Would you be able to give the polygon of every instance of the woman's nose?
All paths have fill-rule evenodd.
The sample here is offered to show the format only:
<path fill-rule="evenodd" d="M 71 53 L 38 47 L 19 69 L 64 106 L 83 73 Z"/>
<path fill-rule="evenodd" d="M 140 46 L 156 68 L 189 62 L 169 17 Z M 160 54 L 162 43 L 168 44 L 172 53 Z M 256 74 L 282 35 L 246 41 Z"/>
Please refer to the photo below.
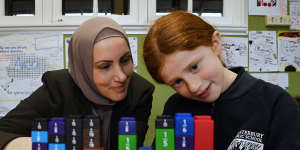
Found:
<path fill-rule="evenodd" d="M 126 80 L 127 76 L 123 69 L 121 68 L 123 67 L 118 66 L 115 70 L 114 77 L 115 81 L 122 82 L 124 82 Z"/>

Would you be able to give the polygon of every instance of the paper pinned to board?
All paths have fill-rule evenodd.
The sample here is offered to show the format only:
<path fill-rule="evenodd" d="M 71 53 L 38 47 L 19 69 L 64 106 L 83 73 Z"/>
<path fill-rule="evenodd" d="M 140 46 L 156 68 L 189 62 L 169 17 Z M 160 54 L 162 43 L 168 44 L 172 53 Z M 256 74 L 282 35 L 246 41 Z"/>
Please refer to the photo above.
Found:
<path fill-rule="evenodd" d="M 64 40 L 65 46 L 65 58 L 66 68 L 68 68 L 68 60 L 69 62 L 68 57 L 68 50 L 71 38 L 72 37 L 69 37 L 65 38 L 65 42 Z"/>
<path fill-rule="evenodd" d="M 19 102 L 21 100 L 29 96 L 35 90 L 42 85 L 41 81 L 41 77 L 44 72 L 51 70 L 63 69 L 63 62 L 62 33 L 11 33 L 13 34 L 0 35 L 0 107 L 0 115 L 4 115 L 10 110 L 16 106 Z"/>
<path fill-rule="evenodd" d="M 290 29 L 293 30 L 300 30 L 300 1 L 293 1 L 291 0 L 290 3 L 290 14 L 291 22 Z"/>
<path fill-rule="evenodd" d="M 128 37 L 129 42 L 132 56 L 134 67 L 137 67 L 138 63 L 138 38 L 136 37 Z"/>
<path fill-rule="evenodd" d="M 277 58 L 278 60 L 277 48 L 276 31 L 249 31 L 249 71 L 252 72 L 269 72 L 278 71 Z"/>
<path fill-rule="evenodd" d="M 300 71 L 300 31 L 278 31 L 278 59 L 279 71 Z"/>
<path fill-rule="evenodd" d="M 265 80 L 263 81 L 269 82 L 271 83 L 279 86 L 286 90 L 289 88 L 289 82 L 288 73 L 252 73 L 250 74 L 259 79 Z"/>
<path fill-rule="evenodd" d="M 287 15 L 287 0 L 249 0 L 249 15 L 255 15 L 272 16 L 276 16 Z"/>
<path fill-rule="evenodd" d="M 248 67 L 248 38 L 236 37 L 222 37 L 222 57 L 227 67 L 238 67 L 236 66 Z"/>

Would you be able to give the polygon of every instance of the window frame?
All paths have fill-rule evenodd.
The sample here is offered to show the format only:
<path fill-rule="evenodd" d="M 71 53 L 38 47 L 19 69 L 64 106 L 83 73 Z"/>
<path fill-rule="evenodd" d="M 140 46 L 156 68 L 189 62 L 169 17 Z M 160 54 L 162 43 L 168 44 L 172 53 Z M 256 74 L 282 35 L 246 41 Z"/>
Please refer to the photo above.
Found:
<path fill-rule="evenodd" d="M 200 17 L 202 18 L 214 26 L 224 34 L 222 35 L 247 35 L 248 33 L 247 29 L 248 30 L 247 26 L 248 22 L 248 15 L 247 11 L 248 5 L 248 1 L 246 0 L 223 0 L 223 16 L 221 17 Z M 163 15 L 156 15 L 156 0 L 150 0 L 152 1 L 148 1 L 148 23 L 153 24 L 156 19 L 162 16 Z M 188 0 L 188 6 L 187 11 L 192 13 L 193 4 L 192 6 L 192 4 L 193 0 Z"/>
<path fill-rule="evenodd" d="M 38 25 L 42 24 L 43 10 L 43 0 L 35 0 L 35 16 L 4 16 L 5 14 L 5 4 L 4 6 L 5 0 L 0 0 L 0 20 L 6 20 L 4 21 L 0 21 L 0 26 L 24 26 Z"/>
<path fill-rule="evenodd" d="M 37 16 L 24 17 L 24 16 L 16 18 L 16 16 L 1 16 L 1 9 L 4 15 L 4 8 L 0 8 L 0 19 L 5 21 L 0 21 L 0 32 L 15 31 L 72 31 L 76 29 L 82 22 L 94 16 L 61 16 L 61 9 L 57 11 L 57 8 L 61 8 L 62 4 L 62 0 L 35 0 L 36 4 L 36 12 Z M 156 11 L 155 4 L 155 0 L 130 0 L 131 7 L 129 8 L 132 15 L 128 15 L 124 16 L 120 15 L 116 15 L 106 16 L 111 18 L 117 21 L 125 30 L 129 34 L 146 34 L 154 21 L 159 16 L 155 16 Z M 224 12 L 226 15 L 231 14 L 231 18 L 227 22 L 219 18 L 214 18 L 204 17 L 204 19 L 211 23 L 220 31 L 222 35 L 248 35 L 248 0 L 223 0 L 226 1 L 225 10 L 229 10 L 229 13 Z M 188 5 L 188 11 L 192 12 L 192 0 L 187 0 L 191 2 Z M 236 9 L 228 6 L 232 6 L 234 1 Z M 0 0 L 1 1 L 4 5 L 4 0 Z"/>
<path fill-rule="evenodd" d="M 102 16 L 111 18 L 115 20 L 119 23 L 123 25 L 132 25 L 139 24 L 139 14 L 138 10 L 139 6 L 139 0 L 130 0 L 129 13 L 131 15 L 100 15 L 96 13 L 93 13 L 93 16 L 63 16 L 62 13 L 62 0 L 53 0 L 53 10 L 52 8 L 53 16 L 52 23 L 56 25 L 78 25 L 88 19 L 92 17 L 98 16 Z M 96 0 L 94 0 L 94 5 L 93 12 L 96 12 L 97 10 L 98 1 Z"/>

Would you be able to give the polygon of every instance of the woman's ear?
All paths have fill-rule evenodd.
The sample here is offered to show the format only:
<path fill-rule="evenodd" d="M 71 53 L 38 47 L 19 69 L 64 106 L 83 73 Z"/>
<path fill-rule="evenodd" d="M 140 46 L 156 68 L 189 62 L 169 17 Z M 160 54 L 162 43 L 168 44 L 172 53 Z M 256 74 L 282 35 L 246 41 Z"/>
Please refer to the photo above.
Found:
<path fill-rule="evenodd" d="M 212 41 L 213 45 L 212 48 L 214 52 L 217 56 L 220 56 L 222 51 L 222 46 L 221 35 L 219 31 L 215 31 L 212 36 Z"/>

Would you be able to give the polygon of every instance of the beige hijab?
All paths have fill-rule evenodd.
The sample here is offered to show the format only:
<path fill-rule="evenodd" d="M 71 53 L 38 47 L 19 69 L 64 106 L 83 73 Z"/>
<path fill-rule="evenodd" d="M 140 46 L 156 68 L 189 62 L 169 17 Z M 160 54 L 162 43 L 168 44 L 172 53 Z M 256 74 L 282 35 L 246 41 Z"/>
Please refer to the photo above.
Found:
<path fill-rule="evenodd" d="M 69 47 L 69 61 L 68 68 L 69 66 L 69 71 L 74 81 L 88 99 L 90 101 L 94 104 L 93 113 L 98 116 L 102 121 L 102 141 L 101 145 L 108 150 L 110 149 L 110 126 L 112 111 L 112 106 L 116 103 L 102 96 L 97 89 L 93 81 L 93 48 L 95 43 L 107 38 L 114 37 L 121 37 L 126 39 L 129 48 L 128 38 L 124 31 L 118 23 L 109 18 L 97 17 L 88 20 L 82 24 L 80 26 L 71 37 L 71 41 Z"/>
<path fill-rule="evenodd" d="M 127 36 L 121 26 L 113 20 L 109 18 L 101 17 L 97 17 L 88 20 L 80 25 L 80 26 L 75 32 L 72 36 L 71 39 L 68 52 L 69 62 L 68 66 L 69 68 L 69 72 L 75 82 L 79 87 L 87 98 L 92 102 L 98 105 L 106 105 L 110 106 L 115 103 L 103 97 L 98 91 L 93 81 L 93 48 L 95 43 L 102 40 L 106 38 L 113 37 L 117 36 L 125 39 L 129 45 Z"/>

